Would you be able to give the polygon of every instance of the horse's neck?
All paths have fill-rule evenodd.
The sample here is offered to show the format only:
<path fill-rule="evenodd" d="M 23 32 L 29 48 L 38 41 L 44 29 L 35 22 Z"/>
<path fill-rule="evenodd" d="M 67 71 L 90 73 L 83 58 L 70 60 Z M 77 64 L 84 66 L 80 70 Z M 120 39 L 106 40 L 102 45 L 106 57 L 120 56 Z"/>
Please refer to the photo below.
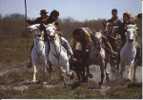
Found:
<path fill-rule="evenodd" d="M 51 49 L 55 49 L 53 51 L 57 50 L 55 51 L 58 52 L 61 50 L 61 42 L 59 37 L 57 36 L 55 36 L 55 39 L 51 42 L 50 43 Z"/>
<path fill-rule="evenodd" d="M 125 44 L 127 47 L 131 49 L 136 48 L 136 41 L 130 42 L 127 40 L 127 42 Z"/>
<path fill-rule="evenodd" d="M 34 39 L 34 49 L 35 47 L 37 51 L 38 49 L 38 51 L 43 49 L 44 45 L 44 41 L 40 39 Z"/>
<path fill-rule="evenodd" d="M 54 42 L 57 47 L 59 47 L 61 44 L 61 39 L 60 38 L 56 33 Z"/>

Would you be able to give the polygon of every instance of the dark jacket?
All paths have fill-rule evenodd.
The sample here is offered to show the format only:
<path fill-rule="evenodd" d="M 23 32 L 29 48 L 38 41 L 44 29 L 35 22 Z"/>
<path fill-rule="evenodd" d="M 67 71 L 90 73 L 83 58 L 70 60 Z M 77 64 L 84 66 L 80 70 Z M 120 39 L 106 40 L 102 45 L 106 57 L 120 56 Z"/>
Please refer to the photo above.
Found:
<path fill-rule="evenodd" d="M 34 20 L 27 20 L 28 24 L 32 25 L 33 24 L 41 24 L 42 23 L 46 24 L 48 20 L 49 16 L 48 18 L 48 14 L 45 18 L 39 17 Z"/>
<path fill-rule="evenodd" d="M 118 26 L 119 27 L 117 31 L 117 33 L 121 34 L 122 24 L 122 23 L 118 17 L 115 19 L 111 18 L 110 20 L 109 18 L 109 22 L 112 24 L 113 28 L 114 26 Z"/>

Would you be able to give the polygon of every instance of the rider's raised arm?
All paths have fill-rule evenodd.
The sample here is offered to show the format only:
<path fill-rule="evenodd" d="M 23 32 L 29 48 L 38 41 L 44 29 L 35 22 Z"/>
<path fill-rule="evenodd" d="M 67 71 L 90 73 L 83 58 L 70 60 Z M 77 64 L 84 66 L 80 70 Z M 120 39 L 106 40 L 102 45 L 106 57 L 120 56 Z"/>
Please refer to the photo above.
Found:
<path fill-rule="evenodd" d="M 37 18 L 34 20 L 28 20 L 26 21 L 29 25 L 38 24 L 41 22 L 41 18 L 39 18 L 41 17 Z"/>

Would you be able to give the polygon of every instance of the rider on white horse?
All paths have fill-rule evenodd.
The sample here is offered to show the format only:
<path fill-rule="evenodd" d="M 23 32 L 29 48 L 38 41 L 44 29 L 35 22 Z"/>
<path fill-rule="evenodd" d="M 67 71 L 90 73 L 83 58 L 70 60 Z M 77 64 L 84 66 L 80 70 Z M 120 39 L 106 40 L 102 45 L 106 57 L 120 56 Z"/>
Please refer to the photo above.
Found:
<path fill-rule="evenodd" d="M 53 10 L 51 13 L 47 22 L 47 24 L 54 24 L 56 27 L 56 32 L 60 37 L 62 46 L 66 49 L 69 56 L 72 56 L 73 54 L 72 48 L 71 47 L 68 41 L 63 37 L 61 31 L 60 33 L 59 23 L 57 21 L 59 16 L 59 12 L 57 10 Z"/>
<path fill-rule="evenodd" d="M 50 24 L 54 24 L 55 25 L 57 29 L 56 28 L 57 32 L 55 33 L 60 34 L 58 35 L 62 37 L 61 38 L 62 44 L 65 48 L 67 51 L 70 57 L 71 55 L 72 57 L 73 53 L 72 49 L 69 43 L 65 38 L 61 36 L 61 33 L 59 30 L 59 26 L 57 21 L 59 16 L 59 12 L 57 10 L 53 10 L 50 15 L 50 16 L 47 15 L 47 11 L 44 9 L 43 8 L 40 12 L 41 17 L 39 17 L 36 19 L 32 21 L 28 20 L 27 19 L 27 23 L 30 25 L 37 24 L 42 24 L 40 26 L 40 30 L 43 31 L 44 31 L 44 40 L 47 41 L 47 35 L 45 29 L 46 28 L 42 25 L 46 24 L 44 25 Z M 28 65 L 28 67 L 31 67 L 31 58 L 30 56 L 30 61 Z M 34 44 L 32 44 L 31 49 L 32 50 Z"/>
<path fill-rule="evenodd" d="M 33 69 L 33 77 L 32 82 L 34 82 L 34 83 L 38 81 L 37 78 L 37 73 L 39 73 L 42 68 L 42 71 L 43 77 L 44 78 L 40 78 L 40 80 L 42 79 L 42 81 L 46 81 L 45 78 L 46 80 L 46 75 L 48 66 L 48 62 L 46 61 L 48 61 L 45 50 L 46 50 L 46 48 L 44 38 L 44 33 L 45 32 L 41 31 L 40 24 L 34 24 L 36 25 L 31 25 L 27 28 L 34 33 L 33 46 L 31 52 L 31 61 Z M 44 65 L 42 66 L 39 65 Z"/>
<path fill-rule="evenodd" d="M 121 65 L 120 72 L 121 77 L 123 77 L 123 71 L 125 70 L 125 66 L 128 65 L 129 65 L 128 79 L 133 82 L 135 78 L 135 67 L 136 69 L 135 64 L 135 59 L 137 51 L 136 47 L 137 47 L 136 37 L 137 33 L 137 28 L 135 24 L 129 24 L 128 26 L 127 24 L 126 38 L 126 42 L 122 48 L 120 52 L 120 61 Z"/>
<path fill-rule="evenodd" d="M 28 27 L 29 26 L 33 25 L 38 24 L 46 24 L 47 21 L 49 17 L 47 14 L 49 13 L 45 10 L 47 9 L 41 9 L 40 12 L 40 17 L 38 17 L 34 20 L 27 20 Z M 30 58 L 29 61 L 30 59 L 28 66 L 29 67 L 33 66 L 32 65 L 31 57 L 28 58 Z M 32 49 L 34 45 L 34 44 L 33 42 L 30 48 L 32 48 L 30 50 L 30 54 L 32 50 Z M 40 25 L 39 29 L 40 27 L 40 31 L 42 31 L 42 27 Z M 34 27 L 35 26 L 33 26 L 33 27 Z"/>

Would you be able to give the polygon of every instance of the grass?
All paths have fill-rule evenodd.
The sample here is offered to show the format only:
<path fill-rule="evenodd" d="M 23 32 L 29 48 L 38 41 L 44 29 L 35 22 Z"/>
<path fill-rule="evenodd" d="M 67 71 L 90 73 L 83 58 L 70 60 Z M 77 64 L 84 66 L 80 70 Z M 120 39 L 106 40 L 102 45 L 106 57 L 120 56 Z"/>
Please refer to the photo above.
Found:
<path fill-rule="evenodd" d="M 0 64 L 5 65 L 14 65 L 22 62 L 27 60 L 27 59 L 30 54 L 30 49 L 29 49 L 32 43 L 32 40 L 31 42 L 32 38 L 31 40 L 27 38 L 18 37 L 14 36 L 0 36 L 0 41 L 1 39 L 0 46 L 1 50 L 0 48 L 1 55 L 0 56 Z"/>

